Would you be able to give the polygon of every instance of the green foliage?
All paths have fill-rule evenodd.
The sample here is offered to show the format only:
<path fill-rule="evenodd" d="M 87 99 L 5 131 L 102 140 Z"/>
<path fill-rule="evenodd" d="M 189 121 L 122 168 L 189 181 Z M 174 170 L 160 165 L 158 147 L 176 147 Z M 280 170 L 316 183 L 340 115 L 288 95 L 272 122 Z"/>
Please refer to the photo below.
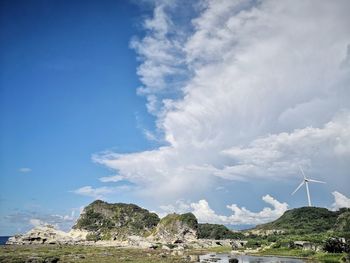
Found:
<path fill-rule="evenodd" d="M 303 250 L 300 252 L 300 256 L 303 257 L 308 257 L 312 256 L 316 254 L 316 252 L 312 250 Z"/>
<path fill-rule="evenodd" d="M 193 215 L 195 214 L 189 213 L 184 213 L 186 214 L 181 214 L 179 218 L 179 220 L 183 222 L 183 223 L 188 225 L 189 227 L 193 229 L 197 229 L 198 227 L 198 223 L 197 218 Z"/>
<path fill-rule="evenodd" d="M 195 230 L 197 230 L 198 226 L 198 222 L 196 218 L 192 213 L 188 213 L 179 215 L 180 214 L 172 213 L 174 214 L 169 214 L 160 220 L 157 229 L 154 233 L 160 233 L 177 234 L 179 230 L 179 227 L 183 227 L 188 228 Z"/>
<path fill-rule="evenodd" d="M 101 239 L 104 240 L 111 240 L 112 236 L 110 232 L 106 231 L 102 234 Z"/>
<path fill-rule="evenodd" d="M 95 242 L 101 240 L 101 239 L 99 235 L 95 233 L 90 233 L 86 236 L 86 240 L 89 241 L 93 241 Z"/>
<path fill-rule="evenodd" d="M 256 240 L 249 240 L 246 245 L 246 247 L 251 248 L 256 248 L 261 247 L 261 242 Z"/>
<path fill-rule="evenodd" d="M 350 245 L 344 242 L 339 238 L 330 238 L 328 239 L 327 239 L 324 245 L 324 250 L 327 252 L 331 253 L 335 253 L 350 252 Z"/>
<path fill-rule="evenodd" d="M 96 213 L 93 209 L 87 209 L 85 213 L 81 217 L 78 221 L 75 226 L 75 228 L 88 230 L 89 231 L 96 231 L 102 225 L 103 217 L 100 213 Z"/>
<path fill-rule="evenodd" d="M 160 250 L 147 250 L 139 248 L 135 249 L 108 247 L 74 245 L 54 245 L 46 246 L 0 246 L 0 262 L 8 263 L 31 262 L 57 262 L 52 259 L 58 259 L 58 262 L 97 263 L 123 263 L 127 262 L 138 263 L 181 263 L 188 262 L 183 259 L 183 256 L 172 256 L 168 255 L 164 256 L 164 251 Z M 32 260 L 34 256 L 36 260 Z"/>
<path fill-rule="evenodd" d="M 196 218 L 192 213 L 188 213 L 179 215 L 180 214 L 172 213 L 174 214 L 169 214 L 160 220 L 160 221 L 159 225 L 168 228 L 172 226 L 177 222 L 179 222 L 193 229 L 197 229 L 198 227 L 198 222 Z"/>
<path fill-rule="evenodd" d="M 326 232 L 330 230 L 339 230 L 345 232 L 350 230 L 350 209 L 341 209 L 338 211 L 330 211 L 326 208 L 310 207 L 304 207 L 286 211 L 280 218 L 272 222 L 263 225 L 257 226 L 257 229 L 268 230 L 274 229 L 285 230 L 288 234 L 301 235 L 313 233 L 321 233 Z"/>
<path fill-rule="evenodd" d="M 276 235 L 270 235 L 267 237 L 267 241 L 270 242 L 276 242 L 278 240 L 278 236 Z"/>
<path fill-rule="evenodd" d="M 198 238 L 203 239 L 241 239 L 244 237 L 242 233 L 234 232 L 233 232 L 226 227 L 227 226 L 216 224 L 199 224 L 198 227 Z"/>
<path fill-rule="evenodd" d="M 122 204 L 124 203 L 111 204 L 98 200 L 92 203 L 85 208 L 84 211 L 73 228 L 87 230 L 96 233 L 103 233 L 102 238 L 105 239 L 109 239 L 113 236 L 123 236 L 132 234 L 143 235 L 150 232 L 159 222 L 159 218 L 155 213 L 151 213 L 147 210 L 133 204 Z"/>
<path fill-rule="evenodd" d="M 350 233 L 350 209 L 346 209 L 344 208 L 339 211 L 342 212 L 338 217 L 335 226 L 335 230 L 341 232 L 346 233 Z"/>

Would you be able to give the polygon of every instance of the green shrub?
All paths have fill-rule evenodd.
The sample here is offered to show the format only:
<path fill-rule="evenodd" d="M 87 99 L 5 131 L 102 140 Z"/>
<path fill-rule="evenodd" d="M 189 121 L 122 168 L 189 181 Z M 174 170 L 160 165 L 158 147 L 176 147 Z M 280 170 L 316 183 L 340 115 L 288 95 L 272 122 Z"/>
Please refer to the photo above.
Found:
<path fill-rule="evenodd" d="M 184 213 L 186 214 L 181 214 L 180 216 L 180 220 L 184 223 L 186 224 L 193 229 L 197 229 L 198 227 L 198 223 L 197 218 L 193 215 L 195 214 L 189 213 Z"/>
<path fill-rule="evenodd" d="M 94 233 L 90 233 L 86 236 L 86 240 L 89 241 L 93 241 L 95 242 L 100 240 L 101 239 L 99 234 Z"/>
<path fill-rule="evenodd" d="M 328 239 L 327 239 L 324 245 L 323 249 L 327 252 L 331 253 L 335 253 L 350 252 L 350 249 L 349 244 L 348 244 L 344 242 L 339 238 L 330 238 Z"/>
<path fill-rule="evenodd" d="M 199 224 L 198 227 L 198 238 L 203 239 L 243 239 L 244 235 L 242 233 L 234 232 L 228 229 L 226 226 L 217 224 Z"/>

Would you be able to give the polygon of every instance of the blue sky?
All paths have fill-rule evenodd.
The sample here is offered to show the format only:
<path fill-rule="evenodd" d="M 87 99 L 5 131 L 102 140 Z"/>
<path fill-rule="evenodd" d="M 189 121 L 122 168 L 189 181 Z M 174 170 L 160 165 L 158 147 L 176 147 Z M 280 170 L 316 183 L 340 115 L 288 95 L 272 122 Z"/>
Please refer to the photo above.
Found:
<path fill-rule="evenodd" d="M 349 68 L 350 64 L 349 3 L 343 0 L 338 3 L 305 1 L 301 6 L 291 1 L 248 1 L 242 4 L 231 1 L 143 1 L 40 1 L 1 1 L 0 142 L 0 235 L 26 231 L 39 222 L 54 224 L 65 230 L 73 223 L 83 206 L 98 198 L 111 202 L 135 203 L 160 214 L 192 211 L 203 222 L 223 223 L 236 228 L 266 222 L 280 216 L 286 209 L 306 205 L 304 188 L 293 196 L 289 195 L 301 180 L 299 165 L 313 178 L 326 181 L 326 185 L 310 185 L 314 205 L 336 209 L 342 206 L 349 206 L 350 118 Z"/>
<path fill-rule="evenodd" d="M 62 211 L 81 204 L 85 200 L 68 191 L 78 188 L 82 182 L 93 183 L 98 175 L 109 175 L 108 171 L 91 162 L 91 154 L 107 149 L 114 149 L 124 152 L 146 149 L 154 144 L 144 138 L 141 127 L 151 125 L 152 117 L 146 114 L 145 99 L 136 95 L 135 89 L 139 84 L 135 69 L 137 64 L 135 54 L 129 47 L 130 38 L 138 32 L 139 16 L 144 15 L 138 7 L 126 1 L 73 1 L 2 1 L 1 6 L 1 141 L 1 215 L 3 216 L 17 210 L 30 209 L 30 205 L 38 205 L 44 210 L 51 209 Z M 32 172 L 20 173 L 19 168 L 30 168 Z M 1 233 L 9 233 L 2 224 Z"/>

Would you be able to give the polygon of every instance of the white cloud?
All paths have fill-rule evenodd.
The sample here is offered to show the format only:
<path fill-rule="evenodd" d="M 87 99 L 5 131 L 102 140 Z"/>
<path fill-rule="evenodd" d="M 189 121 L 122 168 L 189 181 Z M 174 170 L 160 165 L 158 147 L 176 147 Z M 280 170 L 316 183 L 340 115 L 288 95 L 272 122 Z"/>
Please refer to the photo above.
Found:
<path fill-rule="evenodd" d="M 136 38 L 131 41 L 130 47 L 136 51 L 140 59 L 144 61 L 138 68 L 137 72 L 143 85 L 138 89 L 138 93 L 147 97 L 147 108 L 151 114 L 159 115 L 164 105 L 163 98 L 172 94 L 176 93 L 176 88 L 183 82 L 178 79 L 176 80 L 172 77 L 175 75 L 180 76 L 186 74 L 183 68 L 184 64 L 184 55 L 181 44 L 178 38 L 178 32 L 174 27 L 171 19 L 166 12 L 175 5 L 170 1 L 162 1 L 157 3 L 151 18 L 147 18 L 144 22 L 144 28 L 148 34 L 141 40 Z"/>
<path fill-rule="evenodd" d="M 102 177 L 98 179 L 102 182 L 118 182 L 124 180 L 122 179 L 124 178 L 119 175 L 113 175 L 115 176 L 112 176 Z"/>
<path fill-rule="evenodd" d="M 209 206 L 208 202 L 205 200 L 201 200 L 197 203 L 192 203 L 191 206 L 193 208 L 193 212 L 196 216 L 200 222 L 204 222 L 233 225 L 237 225 L 248 224 L 255 225 L 264 223 L 272 221 L 278 218 L 286 211 L 288 207 L 288 203 L 281 203 L 269 195 L 266 195 L 261 199 L 273 207 L 273 210 L 269 207 L 264 207 L 261 211 L 257 212 L 253 212 L 243 207 L 240 208 L 238 205 L 234 204 L 226 206 L 228 209 L 232 210 L 233 214 L 229 216 L 219 215 L 214 212 Z"/>
<path fill-rule="evenodd" d="M 333 159 L 334 157 L 342 159 L 350 159 L 350 114 L 346 112 L 337 117 L 320 128 L 307 127 L 303 129 L 297 129 L 290 133 L 282 133 L 270 135 L 266 137 L 257 139 L 250 142 L 248 146 L 236 146 L 230 149 L 224 150 L 223 153 L 235 161 L 235 166 L 228 166 L 221 170 L 217 171 L 216 175 L 229 179 L 235 179 L 235 177 L 247 177 L 288 176 L 297 173 L 298 166 L 303 165 L 309 165 L 312 161 L 316 161 L 322 159 Z"/>
<path fill-rule="evenodd" d="M 86 186 L 82 187 L 73 191 L 76 194 L 92 197 L 96 198 L 98 199 L 103 197 L 104 195 L 113 193 L 115 191 L 114 188 L 110 187 L 104 187 L 94 188 L 90 186 Z"/>
<path fill-rule="evenodd" d="M 336 191 L 333 191 L 332 193 L 334 197 L 334 203 L 332 204 L 332 208 L 333 210 L 337 210 L 341 208 L 350 208 L 350 199 L 348 198 L 344 195 Z"/>
<path fill-rule="evenodd" d="M 131 45 L 142 59 L 138 71 L 143 86 L 138 93 L 147 97 L 149 111 L 157 116 L 157 134 L 163 134 L 164 146 L 148 151 L 127 154 L 109 153 L 95 154 L 93 160 L 113 169 L 124 179 L 140 186 L 140 194 L 176 200 L 197 193 L 204 195 L 219 177 L 225 180 L 248 180 L 252 178 L 276 179 L 295 175 L 297 166 L 301 164 L 311 170 L 316 168 L 320 179 L 330 178 L 327 169 L 337 172 L 332 178 L 333 187 L 350 185 L 348 174 L 350 167 L 350 91 L 350 74 L 348 46 L 350 42 L 349 26 L 350 22 L 350 2 L 345 0 L 335 1 L 305 1 L 301 2 L 270 0 L 249 2 L 225 0 L 200 1 L 190 28 L 179 24 L 179 13 L 171 12 L 183 2 L 157 3 L 153 17 L 145 21 L 146 35 L 142 40 L 133 40 Z M 94 190 L 88 188 L 84 191 L 96 196 Z"/>
<path fill-rule="evenodd" d="M 192 212 L 197 218 L 200 223 L 212 223 L 230 225 L 255 225 L 264 223 L 272 221 L 278 218 L 286 211 L 288 207 L 288 203 L 282 203 L 275 199 L 269 195 L 266 195 L 262 197 L 263 202 L 264 201 L 272 207 L 264 207 L 261 211 L 257 212 L 253 212 L 243 207 L 240 208 L 237 204 L 228 205 L 227 208 L 233 212 L 233 214 L 229 216 L 217 214 L 209 205 L 207 201 L 203 199 L 195 203 L 191 203 L 178 200 L 174 205 L 160 206 L 161 209 L 167 213 L 181 213 Z"/>
<path fill-rule="evenodd" d="M 48 214 L 36 211 L 25 211 L 9 214 L 3 218 L 10 224 L 21 226 L 21 231 L 19 232 L 24 232 L 28 230 L 34 226 L 34 227 L 38 226 L 51 225 L 55 226 L 55 228 L 64 230 L 65 232 L 71 228 L 78 216 L 75 212 L 78 209 L 72 209 L 70 214 Z"/>
<path fill-rule="evenodd" d="M 187 201 L 181 200 L 177 200 L 174 205 L 168 204 L 170 205 L 161 205 L 160 208 L 168 214 L 173 213 L 179 213 L 181 214 L 186 213 L 190 211 L 191 207 L 190 203 Z"/>
<path fill-rule="evenodd" d="M 103 199 L 108 195 L 124 191 L 127 191 L 133 188 L 132 186 L 124 185 L 120 185 L 122 186 L 110 187 L 99 187 L 95 188 L 91 186 L 85 186 L 77 189 L 71 192 L 80 195 L 92 197 L 98 199 Z"/>
<path fill-rule="evenodd" d="M 47 225 L 48 224 L 39 219 L 34 218 L 29 220 L 30 224 L 34 226 L 34 227 Z"/>
<path fill-rule="evenodd" d="M 32 169 L 27 167 L 22 167 L 24 168 L 19 168 L 18 171 L 22 173 L 28 173 L 32 171 Z"/>

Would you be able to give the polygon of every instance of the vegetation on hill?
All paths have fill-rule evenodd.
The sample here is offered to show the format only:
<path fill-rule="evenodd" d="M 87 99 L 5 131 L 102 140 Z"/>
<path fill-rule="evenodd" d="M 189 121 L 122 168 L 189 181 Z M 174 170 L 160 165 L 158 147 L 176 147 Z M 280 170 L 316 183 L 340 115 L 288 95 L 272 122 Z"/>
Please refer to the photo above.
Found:
<path fill-rule="evenodd" d="M 198 227 L 198 222 L 195 216 L 191 213 L 180 214 L 172 213 L 174 214 L 169 214 L 160 220 L 159 225 L 167 227 L 171 226 L 178 222 L 184 224 L 193 229 L 197 229 Z"/>
<path fill-rule="evenodd" d="M 152 233 L 154 238 L 168 242 L 185 242 L 186 240 L 190 240 L 197 239 L 198 222 L 195 216 L 191 213 L 179 214 L 173 213 L 168 215 L 161 219 L 157 226 Z"/>
<path fill-rule="evenodd" d="M 80 229 L 92 232 L 88 237 L 91 240 L 118 238 L 128 235 L 138 235 L 142 236 L 149 233 L 158 223 L 160 219 L 155 213 L 151 213 L 147 210 L 133 204 L 127 204 L 121 203 L 111 204 L 98 200 L 97 200 L 86 207 L 77 222 L 73 227 L 75 229 Z"/>
<path fill-rule="evenodd" d="M 228 229 L 226 226 L 218 224 L 211 224 L 205 223 L 207 224 L 199 224 L 198 227 L 198 238 L 203 239 L 241 239 L 245 236 L 242 233 L 238 232 L 234 232 Z"/>
<path fill-rule="evenodd" d="M 350 233 L 350 209 L 347 209 L 343 208 L 339 210 L 340 214 L 337 219 L 336 222 L 335 227 L 335 231 L 347 233 Z"/>
<path fill-rule="evenodd" d="M 256 229 L 265 230 L 283 230 L 290 234 L 298 234 L 321 233 L 334 230 L 344 231 L 349 229 L 349 221 L 350 209 L 342 209 L 338 211 L 331 211 L 325 208 L 311 207 L 302 207 L 300 208 L 292 209 L 285 212 L 281 217 L 274 221 L 269 223 L 257 226 Z"/>

